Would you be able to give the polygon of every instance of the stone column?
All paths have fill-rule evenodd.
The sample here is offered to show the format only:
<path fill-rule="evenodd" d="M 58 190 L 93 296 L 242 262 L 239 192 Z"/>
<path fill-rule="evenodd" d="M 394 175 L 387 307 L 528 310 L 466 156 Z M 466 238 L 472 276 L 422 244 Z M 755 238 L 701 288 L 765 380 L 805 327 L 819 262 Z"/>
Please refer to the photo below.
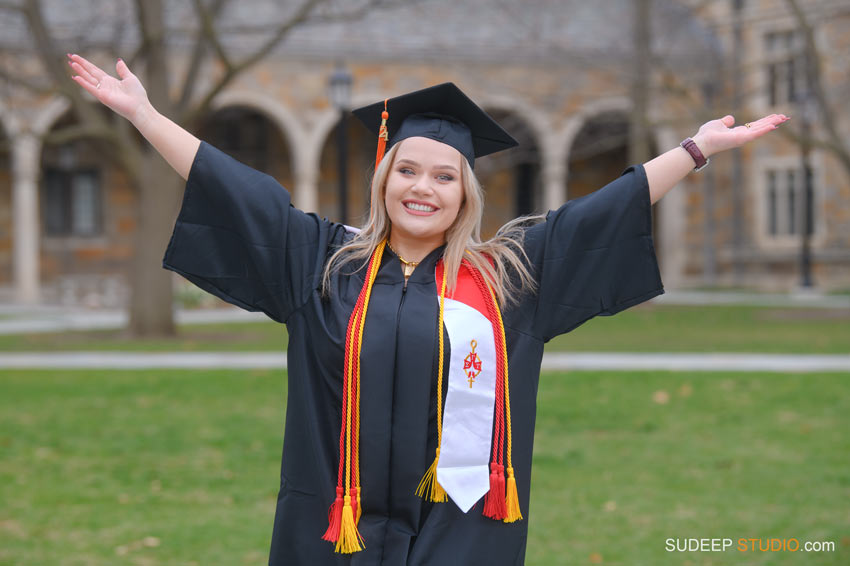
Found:
<path fill-rule="evenodd" d="M 314 157 L 307 148 L 293 149 L 293 157 L 295 178 L 294 197 L 294 205 L 298 208 L 306 212 L 318 212 L 319 205 L 318 198 L 318 193 L 319 157 Z"/>
<path fill-rule="evenodd" d="M 40 141 L 30 133 L 22 133 L 13 138 L 12 151 L 12 170 L 13 246 L 13 272 L 15 299 L 15 304 L 36 304 L 40 302 L 39 259 L 39 243 L 40 225 L 38 195 L 38 185 L 40 166 Z"/>
<path fill-rule="evenodd" d="M 689 175 L 678 184 L 654 205 L 657 209 L 658 226 L 656 231 L 657 245 L 660 250 L 658 257 L 664 286 L 668 289 L 675 289 L 682 286 L 687 260 L 686 233 L 688 229 L 687 222 L 687 191 L 689 183 L 697 179 Z M 659 152 L 663 153 L 677 146 L 679 142 L 685 136 L 680 136 L 672 128 L 658 128 L 654 134 L 659 148 Z"/>
<path fill-rule="evenodd" d="M 543 194 L 542 205 L 542 211 L 555 210 L 567 201 L 566 179 L 567 169 L 566 165 L 567 159 L 565 144 L 551 135 L 551 139 L 542 140 L 541 153 L 542 165 L 541 169 Z"/>

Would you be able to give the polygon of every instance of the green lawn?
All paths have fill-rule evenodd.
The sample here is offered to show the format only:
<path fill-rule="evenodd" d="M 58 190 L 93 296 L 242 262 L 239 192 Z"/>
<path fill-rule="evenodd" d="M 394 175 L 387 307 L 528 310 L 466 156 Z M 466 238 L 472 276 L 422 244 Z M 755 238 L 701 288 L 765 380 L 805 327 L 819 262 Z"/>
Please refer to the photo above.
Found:
<path fill-rule="evenodd" d="M 556 338 L 547 345 L 549 351 L 652 351 L 695 352 L 850 353 L 850 309 L 826 309 L 712 306 L 662 306 L 649 303 L 638 306 L 611 317 L 597 317 L 570 333 Z M 285 326 L 269 321 L 179 326 L 177 337 L 169 340 L 134 340 L 121 331 L 111 330 L 6 336 L 0 335 L 0 352 L 84 350 L 186 351 L 280 351 L 286 348 L 287 338 Z"/>
<path fill-rule="evenodd" d="M 691 565 L 837 565 L 850 563 L 850 375 L 814 374 L 643 372 L 569 372 L 541 376 L 532 486 L 527 564 L 531 566 L 610 564 L 626 566 Z M 284 371 L 4 371 L 0 380 L 0 563 L 18 566 L 114 565 L 259 565 L 266 564 L 278 478 L 286 392 Z M 834 541 L 835 553 L 667 553 L 663 546 L 669 537 L 794 538 L 802 541 Z"/>

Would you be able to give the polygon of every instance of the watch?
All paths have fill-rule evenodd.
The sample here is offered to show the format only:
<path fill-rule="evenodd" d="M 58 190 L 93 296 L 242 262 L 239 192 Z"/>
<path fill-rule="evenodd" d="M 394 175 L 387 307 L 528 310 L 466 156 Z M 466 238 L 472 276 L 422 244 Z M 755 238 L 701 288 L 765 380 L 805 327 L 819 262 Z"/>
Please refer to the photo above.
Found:
<path fill-rule="evenodd" d="M 703 169 L 710 162 L 710 158 L 706 158 L 700 150 L 692 138 L 688 137 L 680 143 L 680 146 L 684 148 L 691 156 L 694 160 L 696 165 L 694 169 L 695 172 Z"/>

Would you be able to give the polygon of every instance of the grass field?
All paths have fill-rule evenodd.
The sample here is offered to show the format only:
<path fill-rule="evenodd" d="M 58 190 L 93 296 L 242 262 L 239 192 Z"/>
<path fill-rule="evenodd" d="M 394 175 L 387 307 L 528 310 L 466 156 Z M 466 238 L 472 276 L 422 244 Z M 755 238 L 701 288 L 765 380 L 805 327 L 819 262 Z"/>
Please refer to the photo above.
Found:
<path fill-rule="evenodd" d="M 528 566 L 603 564 L 628 566 L 691 565 L 842 565 L 850 563 L 850 376 L 838 374 L 611 372 L 544 373 L 540 382 L 527 559 Z M 286 394 L 285 371 L 0 371 L 0 564 L 22 566 L 168 565 L 244 566 L 266 564 L 277 486 Z M 794 538 L 802 541 L 833 541 L 837 549 L 831 553 L 667 553 L 665 538 Z"/>
<path fill-rule="evenodd" d="M 557 337 L 547 345 L 548 351 L 715 352 L 816 353 L 850 353 L 850 309 L 826 309 L 713 306 L 662 306 L 649 303 L 638 306 L 611 317 L 597 317 L 570 333 Z M 287 345 L 286 326 L 269 321 L 179 326 L 177 338 L 165 340 L 135 340 L 116 330 L 66 332 L 54 334 L 0 335 L 0 352 L 85 350 L 183 351 L 282 351 Z"/>

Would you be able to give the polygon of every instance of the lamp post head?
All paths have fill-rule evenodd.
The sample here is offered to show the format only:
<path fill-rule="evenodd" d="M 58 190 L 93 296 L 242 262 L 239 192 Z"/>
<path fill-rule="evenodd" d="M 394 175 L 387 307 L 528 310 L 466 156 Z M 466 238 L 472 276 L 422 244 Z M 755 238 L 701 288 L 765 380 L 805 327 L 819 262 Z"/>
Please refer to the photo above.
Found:
<path fill-rule="evenodd" d="M 332 105 L 338 110 L 344 110 L 349 108 L 351 103 L 351 93 L 353 78 L 344 65 L 338 64 L 330 76 L 328 84 L 328 95 Z"/>

